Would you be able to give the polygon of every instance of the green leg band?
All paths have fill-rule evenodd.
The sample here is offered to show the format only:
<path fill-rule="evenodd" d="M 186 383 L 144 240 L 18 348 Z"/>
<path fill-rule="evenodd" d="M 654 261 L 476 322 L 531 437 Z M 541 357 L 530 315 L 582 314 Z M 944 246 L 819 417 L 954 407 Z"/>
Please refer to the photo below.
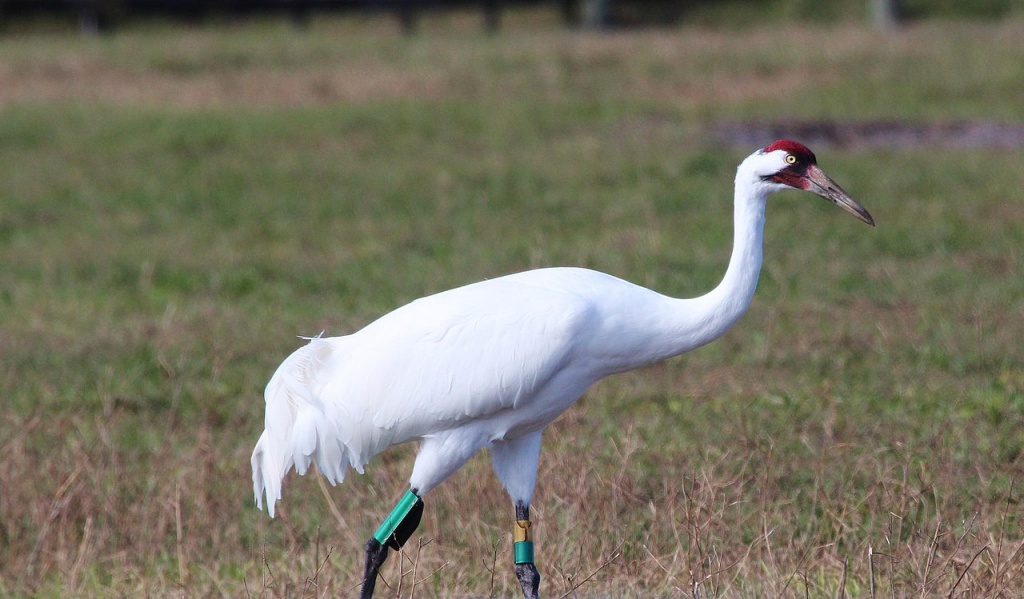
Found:
<path fill-rule="evenodd" d="M 534 545 L 532 541 L 519 541 L 514 543 L 515 564 L 534 564 Z"/>
<path fill-rule="evenodd" d="M 416 494 L 409 490 L 399 501 L 396 506 L 383 522 L 374 534 L 374 538 L 382 544 L 387 544 L 389 539 L 394 533 L 403 520 L 407 517 L 412 510 L 414 506 L 420 499 Z"/>

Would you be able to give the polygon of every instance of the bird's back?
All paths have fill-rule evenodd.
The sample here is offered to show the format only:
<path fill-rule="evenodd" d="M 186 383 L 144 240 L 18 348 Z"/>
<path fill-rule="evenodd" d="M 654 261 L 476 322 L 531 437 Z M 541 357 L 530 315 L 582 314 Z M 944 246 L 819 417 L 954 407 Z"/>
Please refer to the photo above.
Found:
<path fill-rule="evenodd" d="M 578 268 L 555 268 L 530 271 L 468 285 L 417 300 L 389 313 L 349 336 L 313 339 L 286 359 L 268 384 L 266 429 L 253 455 L 254 482 L 260 495 L 262 485 L 279 491 L 279 484 L 265 484 L 265 478 L 280 480 L 293 464 L 303 473 L 312 459 L 332 482 L 343 479 L 347 465 L 360 471 L 368 459 L 388 446 L 485 420 L 494 439 L 540 429 L 560 414 L 596 380 L 618 369 L 617 357 L 603 340 L 612 333 L 606 318 L 609 304 L 619 304 L 611 312 L 621 315 L 624 307 L 643 314 L 645 303 L 656 304 L 662 296 L 608 275 Z"/>

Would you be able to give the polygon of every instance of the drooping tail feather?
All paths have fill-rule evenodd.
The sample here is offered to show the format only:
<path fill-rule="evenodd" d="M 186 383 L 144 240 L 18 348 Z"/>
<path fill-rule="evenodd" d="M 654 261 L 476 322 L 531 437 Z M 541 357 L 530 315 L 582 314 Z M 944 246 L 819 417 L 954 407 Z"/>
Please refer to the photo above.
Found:
<path fill-rule="evenodd" d="M 338 428 L 338 423 L 323 413 L 313 395 L 321 353 L 331 351 L 323 340 L 313 339 L 310 344 L 299 349 L 283 362 L 267 385 L 265 429 L 255 446 L 251 459 L 254 494 L 257 507 L 263 508 L 262 500 L 265 493 L 269 515 L 274 518 L 276 502 L 281 499 L 282 480 L 293 466 L 301 476 L 306 473 L 311 462 L 315 461 L 319 470 L 332 485 L 342 482 L 351 457 Z"/>
<path fill-rule="evenodd" d="M 284 461 L 278 457 L 274 455 L 267 438 L 267 433 L 265 430 L 256 445 L 251 458 L 252 473 L 255 501 L 258 508 L 263 510 L 263 497 L 265 492 L 267 500 L 269 516 L 275 517 L 275 503 L 281 499 L 281 483 L 284 476 L 287 472 L 287 468 L 282 469 L 279 465 Z"/>

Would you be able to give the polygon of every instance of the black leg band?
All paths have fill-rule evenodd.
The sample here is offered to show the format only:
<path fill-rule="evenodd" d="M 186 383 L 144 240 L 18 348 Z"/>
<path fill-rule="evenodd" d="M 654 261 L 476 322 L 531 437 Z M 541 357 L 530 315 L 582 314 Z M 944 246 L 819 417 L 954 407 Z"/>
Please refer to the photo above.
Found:
<path fill-rule="evenodd" d="M 388 546 L 397 551 L 402 548 L 420 524 L 424 506 L 422 499 L 418 499 L 413 505 L 408 513 L 398 524 L 394 531 L 389 537 L 387 541 Z"/>

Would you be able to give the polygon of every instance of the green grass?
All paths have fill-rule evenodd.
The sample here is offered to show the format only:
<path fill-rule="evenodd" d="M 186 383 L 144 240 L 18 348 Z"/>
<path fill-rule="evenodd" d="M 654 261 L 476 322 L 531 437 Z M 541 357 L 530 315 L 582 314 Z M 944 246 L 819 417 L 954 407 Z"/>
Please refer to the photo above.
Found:
<path fill-rule="evenodd" d="M 404 39 L 387 19 L 320 19 L 304 34 L 273 21 L 187 28 L 149 24 L 95 40 L 23 33 L 7 38 L 0 68 L 0 343 L 0 596 L 328 596 L 351 593 L 361 574 L 362 544 L 405 487 L 414 447 L 394 448 L 325 499 L 314 476 L 288 478 L 280 517 L 272 521 L 252 506 L 247 457 L 263 425 L 262 387 L 302 334 L 342 334 L 417 296 L 504 273 L 547 265 L 585 265 L 681 296 L 706 292 L 723 274 L 731 241 L 731 188 L 735 165 L 754 148 L 728 146 L 711 132 L 719 122 L 804 119 L 1021 122 L 1024 23 L 923 23 L 883 37 L 852 24 L 809 27 L 787 22 L 781 31 L 678 28 L 595 35 L 569 32 L 541 13 L 515 13 L 500 36 L 486 37 L 462 14 L 429 17 L 417 38 Z M 822 201 L 792 192 L 770 200 L 762 281 L 749 314 L 723 339 L 688 356 L 602 382 L 547 432 L 535 504 L 538 560 L 546 596 L 576 591 L 597 596 L 872 596 L 867 549 L 874 551 L 875 596 L 1013 596 L 1024 583 L 1024 539 L 1019 501 L 1024 470 L 1024 213 L 1020 201 L 1022 149 L 817 147 L 820 164 L 877 218 L 872 230 Z M 380 595 L 515 596 L 508 501 L 482 456 L 429 496 L 419 546 L 388 562 Z"/>

